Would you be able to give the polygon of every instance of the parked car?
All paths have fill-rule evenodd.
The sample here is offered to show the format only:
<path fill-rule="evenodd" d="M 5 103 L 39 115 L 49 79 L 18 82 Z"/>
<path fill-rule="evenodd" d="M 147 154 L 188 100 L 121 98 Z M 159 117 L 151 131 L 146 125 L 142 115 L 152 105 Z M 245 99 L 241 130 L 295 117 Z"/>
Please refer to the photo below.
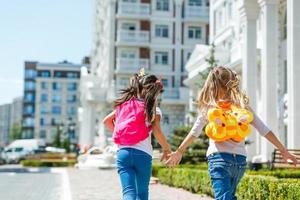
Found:
<path fill-rule="evenodd" d="M 19 162 L 25 159 L 25 158 L 30 152 L 29 150 L 22 147 L 10 147 L 12 148 L 7 148 L 4 152 L 4 158 L 6 163 L 11 164 L 16 164 L 21 163 Z"/>
<path fill-rule="evenodd" d="M 91 168 L 114 168 L 116 167 L 115 163 L 116 157 L 116 148 L 113 146 L 109 146 L 104 149 L 102 149 L 98 147 L 94 147 L 90 148 L 87 152 L 83 154 L 78 156 L 78 163 L 74 166 L 80 169 Z"/>
<path fill-rule="evenodd" d="M 0 165 L 6 164 L 4 150 L 4 148 L 0 148 Z"/>

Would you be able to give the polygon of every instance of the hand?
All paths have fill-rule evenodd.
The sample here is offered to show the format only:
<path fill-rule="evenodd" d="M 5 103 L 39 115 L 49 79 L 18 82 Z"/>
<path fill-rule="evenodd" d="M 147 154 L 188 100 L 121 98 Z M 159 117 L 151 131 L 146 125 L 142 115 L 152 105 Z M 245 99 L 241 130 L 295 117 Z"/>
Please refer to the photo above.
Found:
<path fill-rule="evenodd" d="M 169 154 L 173 153 L 172 152 L 172 151 L 168 149 L 169 150 L 163 150 L 163 153 L 160 160 L 161 162 L 165 160 L 169 159 Z"/>
<path fill-rule="evenodd" d="M 178 151 L 172 152 L 173 153 L 169 154 L 169 158 L 165 163 L 167 166 L 172 168 L 177 166 L 180 162 L 182 158 L 182 154 L 181 152 L 177 150 Z"/>
<path fill-rule="evenodd" d="M 286 150 L 282 150 L 284 151 L 281 151 L 282 156 L 286 163 L 289 163 L 287 162 L 292 161 L 294 165 L 295 166 L 296 166 L 298 162 L 296 156 L 292 154 Z"/>

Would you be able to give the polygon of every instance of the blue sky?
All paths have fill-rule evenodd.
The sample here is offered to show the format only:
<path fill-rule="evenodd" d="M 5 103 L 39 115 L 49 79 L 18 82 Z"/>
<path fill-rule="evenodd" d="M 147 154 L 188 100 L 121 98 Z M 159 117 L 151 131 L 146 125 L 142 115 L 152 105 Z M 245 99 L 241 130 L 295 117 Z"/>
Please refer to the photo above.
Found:
<path fill-rule="evenodd" d="M 0 104 L 8 103 L 15 97 L 21 96 L 23 92 L 23 76 L 24 60 L 31 60 L 45 62 L 58 62 L 63 60 L 67 60 L 74 63 L 79 63 L 84 56 L 89 55 L 92 41 L 92 27 L 93 21 L 92 0 L 0 0 Z"/>

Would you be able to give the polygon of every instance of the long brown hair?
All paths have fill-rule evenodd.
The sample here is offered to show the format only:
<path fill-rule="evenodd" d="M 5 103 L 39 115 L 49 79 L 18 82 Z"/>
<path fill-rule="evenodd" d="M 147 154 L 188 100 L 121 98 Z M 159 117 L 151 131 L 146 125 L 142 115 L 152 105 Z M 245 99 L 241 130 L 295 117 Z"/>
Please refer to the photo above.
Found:
<path fill-rule="evenodd" d="M 198 106 L 202 111 L 207 112 L 207 109 L 212 106 L 217 106 L 217 102 L 221 97 L 221 92 L 226 93 L 225 96 L 234 104 L 247 109 L 249 104 L 249 100 L 247 95 L 241 91 L 240 86 L 240 80 L 236 72 L 230 69 L 225 67 L 220 66 L 212 69 L 209 74 L 205 82 L 204 87 L 200 90 L 198 98 Z"/>
<path fill-rule="evenodd" d="M 140 76 L 137 74 L 135 74 L 130 78 L 129 85 L 127 88 L 121 90 L 121 96 L 114 101 L 114 107 L 116 107 L 120 105 L 134 97 L 137 98 L 141 98 L 144 100 L 145 104 L 145 112 L 147 121 L 151 123 L 154 121 L 156 112 L 156 108 L 157 98 L 162 91 L 163 93 L 163 86 L 162 84 L 155 75 L 148 75 Z"/>

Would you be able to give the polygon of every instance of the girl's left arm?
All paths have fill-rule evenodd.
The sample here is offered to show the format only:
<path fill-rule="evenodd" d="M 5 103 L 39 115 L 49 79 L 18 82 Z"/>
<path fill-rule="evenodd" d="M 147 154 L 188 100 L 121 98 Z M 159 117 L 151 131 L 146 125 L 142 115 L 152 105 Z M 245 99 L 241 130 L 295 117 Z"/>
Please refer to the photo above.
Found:
<path fill-rule="evenodd" d="M 287 150 L 284 146 L 278 139 L 271 130 L 270 132 L 265 135 L 265 138 L 269 141 L 280 151 L 282 155 L 284 160 L 285 160 L 287 163 L 290 159 L 296 167 L 297 164 L 297 160 L 296 156 L 287 151 Z"/>
<path fill-rule="evenodd" d="M 102 122 L 112 133 L 114 129 L 114 127 L 115 111 L 112 112 L 105 117 Z"/>

